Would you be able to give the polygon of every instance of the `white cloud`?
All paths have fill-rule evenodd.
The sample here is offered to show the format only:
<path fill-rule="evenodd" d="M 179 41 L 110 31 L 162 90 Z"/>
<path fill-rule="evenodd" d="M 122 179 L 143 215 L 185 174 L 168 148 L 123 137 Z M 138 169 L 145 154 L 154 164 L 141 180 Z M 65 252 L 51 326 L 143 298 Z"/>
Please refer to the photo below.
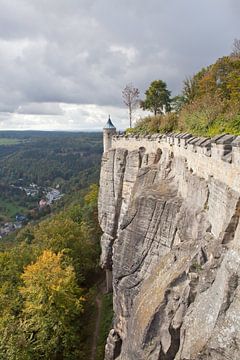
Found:
<path fill-rule="evenodd" d="M 127 62 L 128 65 L 133 64 L 135 60 L 137 55 L 137 50 L 133 47 L 126 47 L 118 45 L 111 45 L 110 48 L 110 52 L 114 53 L 118 53 L 119 54 L 126 58 Z"/>
<path fill-rule="evenodd" d="M 128 113 L 126 108 L 120 108 L 112 106 L 98 106 L 94 104 L 85 105 L 81 105 L 61 103 L 56 106 L 58 107 L 40 114 L 34 114 L 34 109 L 37 104 L 31 104 L 31 107 L 27 108 L 26 113 L 21 113 L 21 110 L 17 113 L 0 113 L 0 130 L 51 130 L 78 131 L 82 130 L 101 131 L 108 120 L 108 115 L 110 115 L 114 124 L 118 130 L 123 130 L 129 126 Z M 139 109 L 133 115 L 133 119 L 134 121 L 140 117 L 147 114 Z M 52 111 L 52 115 L 47 113 Z"/>

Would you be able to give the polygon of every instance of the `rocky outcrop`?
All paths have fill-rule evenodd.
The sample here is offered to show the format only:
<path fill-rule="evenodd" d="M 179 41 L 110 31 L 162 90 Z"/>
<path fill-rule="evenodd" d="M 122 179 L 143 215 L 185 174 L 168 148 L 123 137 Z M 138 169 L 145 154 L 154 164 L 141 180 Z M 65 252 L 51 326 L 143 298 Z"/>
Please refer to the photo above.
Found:
<path fill-rule="evenodd" d="M 192 149 L 189 157 L 178 149 L 160 145 L 152 151 L 142 146 L 136 148 L 115 146 L 103 155 L 100 184 L 99 203 L 99 220 L 104 233 L 101 241 L 102 249 L 101 263 L 103 267 L 113 271 L 114 321 L 106 346 L 105 360 L 201 360 L 240 359 L 240 228 L 239 220 L 240 212 L 240 196 L 236 185 L 231 187 L 225 180 L 226 176 L 214 176 L 215 167 L 209 165 L 208 172 L 197 171 L 200 166 L 192 160 Z M 236 184 L 235 169 L 233 174 L 227 174 L 232 184 Z M 220 174 L 218 168 L 215 173 Z"/>

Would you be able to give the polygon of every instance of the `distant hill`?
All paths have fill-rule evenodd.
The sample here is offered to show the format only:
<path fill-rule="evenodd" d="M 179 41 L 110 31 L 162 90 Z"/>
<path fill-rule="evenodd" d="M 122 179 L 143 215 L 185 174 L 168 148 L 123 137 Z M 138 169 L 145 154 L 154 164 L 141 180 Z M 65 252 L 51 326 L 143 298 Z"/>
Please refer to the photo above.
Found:
<path fill-rule="evenodd" d="M 27 182 L 35 182 L 39 185 L 54 185 L 55 182 L 59 182 L 67 191 L 68 187 L 66 183 L 70 183 L 72 178 L 79 175 L 79 172 L 89 170 L 89 175 L 97 166 L 99 170 L 99 165 L 102 152 L 102 134 L 98 133 L 79 133 L 57 132 L 38 132 L 28 131 L 24 132 L 10 131 L 0 132 L 0 182 L 5 183 L 15 182 L 17 179 L 22 178 Z"/>

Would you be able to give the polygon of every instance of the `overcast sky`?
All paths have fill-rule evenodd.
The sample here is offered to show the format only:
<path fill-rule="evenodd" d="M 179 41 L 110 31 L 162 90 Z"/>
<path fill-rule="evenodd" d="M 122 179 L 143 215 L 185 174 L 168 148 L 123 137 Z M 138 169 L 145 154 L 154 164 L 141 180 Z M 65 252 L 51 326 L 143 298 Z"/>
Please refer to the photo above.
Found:
<path fill-rule="evenodd" d="M 109 112 L 117 128 L 127 127 L 127 110 L 123 107 L 121 95 L 122 90 L 127 83 L 132 83 L 139 88 L 142 98 L 151 81 L 158 79 L 164 80 L 174 95 L 180 92 L 184 78 L 195 73 L 203 67 L 212 63 L 218 58 L 231 52 L 232 45 L 234 38 L 240 38 L 240 0 L 70 0 L 0 0 L 0 130 L 7 129 L 77 130 L 100 129 L 106 122 Z"/>

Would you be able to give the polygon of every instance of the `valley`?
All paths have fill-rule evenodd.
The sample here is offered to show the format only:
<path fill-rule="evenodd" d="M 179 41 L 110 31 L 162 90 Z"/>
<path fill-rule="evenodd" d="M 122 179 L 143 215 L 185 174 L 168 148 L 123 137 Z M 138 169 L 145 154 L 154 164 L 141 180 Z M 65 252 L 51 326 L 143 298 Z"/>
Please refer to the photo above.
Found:
<path fill-rule="evenodd" d="M 102 148 L 102 139 L 100 134 L 94 133 L 79 133 L 28 131 L 21 132 L 13 131 L 0 132 L 0 236 L 3 237 L 20 228 L 32 220 L 37 220 L 45 216 L 58 206 L 57 202 L 62 199 L 59 209 L 64 203 L 63 194 L 72 194 L 72 192 L 84 189 L 91 183 L 98 181 L 99 167 L 100 159 Z M 24 221 L 17 221 L 20 215 Z"/>

